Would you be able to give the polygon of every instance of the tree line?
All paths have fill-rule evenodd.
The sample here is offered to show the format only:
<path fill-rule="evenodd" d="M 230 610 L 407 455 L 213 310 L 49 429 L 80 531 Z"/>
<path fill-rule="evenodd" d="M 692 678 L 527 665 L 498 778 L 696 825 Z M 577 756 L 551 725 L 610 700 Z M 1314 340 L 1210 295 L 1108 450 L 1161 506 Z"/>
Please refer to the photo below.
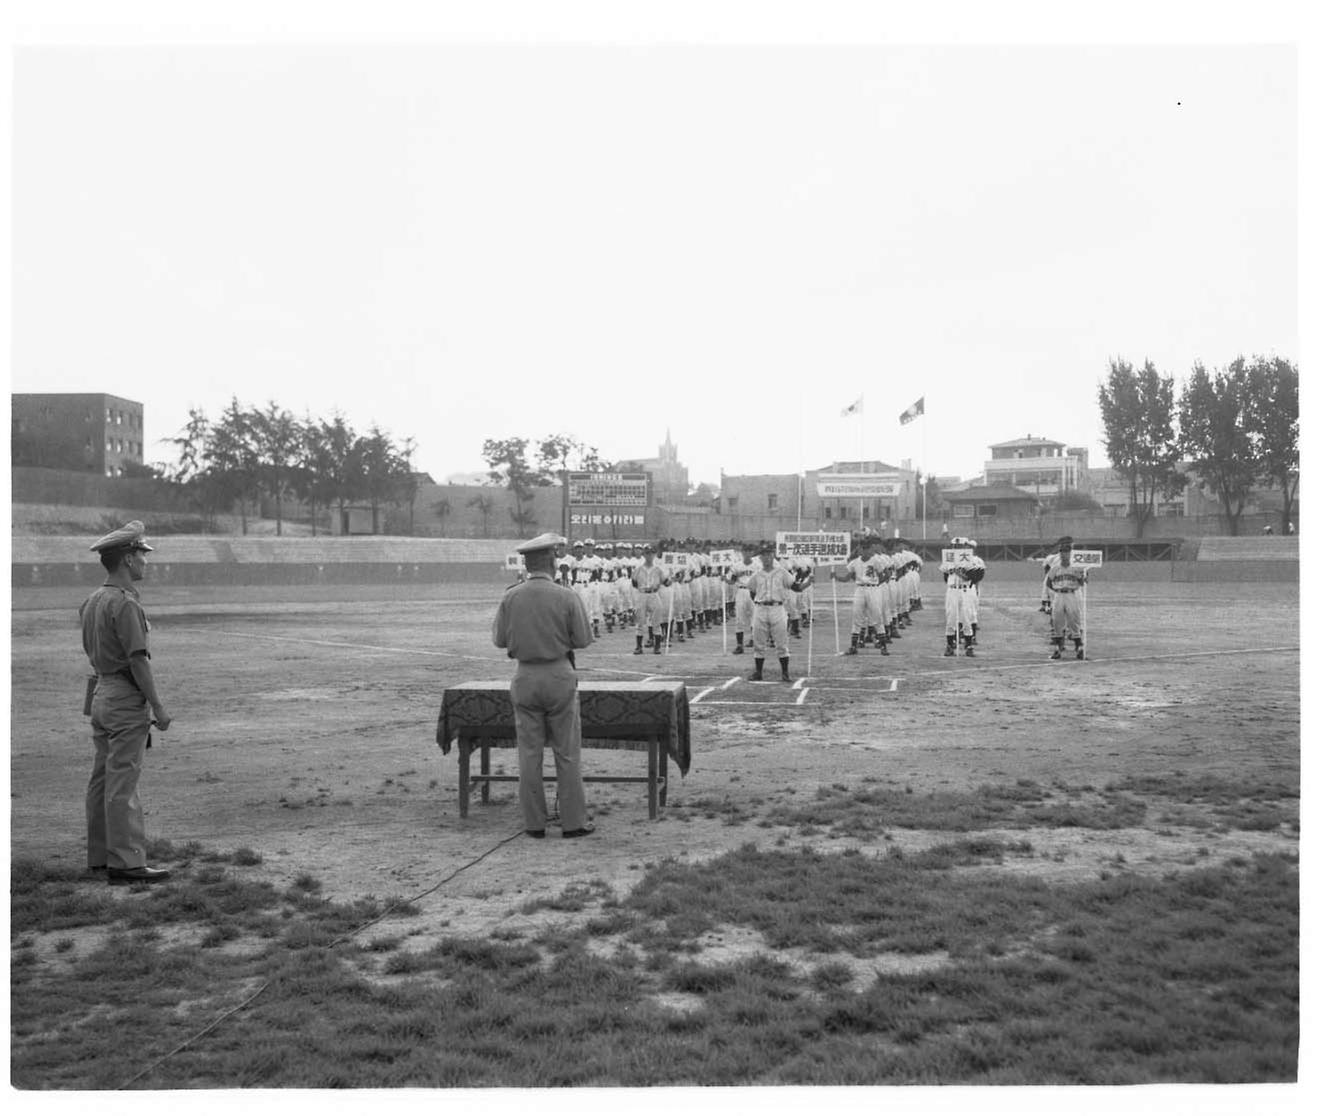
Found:
<path fill-rule="evenodd" d="M 274 501 L 278 534 L 282 535 L 284 498 L 294 500 L 309 508 L 312 526 L 320 509 L 339 508 L 340 515 L 350 503 L 370 503 L 373 531 L 379 532 L 379 511 L 385 503 L 411 501 L 419 484 L 411 462 L 415 447 L 411 438 L 398 442 L 376 425 L 360 434 L 337 412 L 331 419 L 298 419 L 272 401 L 262 408 L 241 404 L 235 396 L 218 417 L 212 419 L 201 409 L 191 408 L 186 426 L 168 442 L 177 448 L 175 464 L 153 467 L 154 474 L 185 489 L 195 507 L 211 522 L 215 513 L 239 507 L 243 535 L 248 532 L 248 513 L 266 496 Z"/>
<path fill-rule="evenodd" d="M 1281 357 L 1238 357 L 1225 368 L 1210 371 L 1197 361 L 1178 395 L 1173 377 L 1160 373 L 1150 359 L 1137 369 L 1122 359 L 1111 359 L 1108 377 L 1097 386 L 1109 461 L 1129 485 L 1129 514 L 1135 517 L 1138 537 L 1153 514 L 1154 500 L 1170 500 L 1184 490 L 1192 471 L 1219 499 L 1231 533 L 1236 535 L 1245 502 L 1258 483 L 1278 485 L 1283 495 L 1283 525 L 1290 522 L 1299 476 L 1298 366 Z"/>

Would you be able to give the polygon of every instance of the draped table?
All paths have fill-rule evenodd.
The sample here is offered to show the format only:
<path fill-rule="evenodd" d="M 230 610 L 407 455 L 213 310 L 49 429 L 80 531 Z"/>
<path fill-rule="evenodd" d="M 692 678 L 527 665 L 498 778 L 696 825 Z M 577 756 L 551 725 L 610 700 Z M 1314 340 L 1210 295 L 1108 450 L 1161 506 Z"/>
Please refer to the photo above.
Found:
<path fill-rule="evenodd" d="M 647 782 L 649 817 L 656 819 L 659 805 L 666 804 L 668 757 L 675 761 L 683 777 L 688 773 L 691 760 L 689 705 L 684 684 L 679 682 L 579 682 L 582 747 L 642 750 L 647 752 L 647 777 L 583 775 L 585 782 Z M 516 735 L 509 680 L 469 682 L 445 688 L 438 717 L 436 742 L 446 756 L 455 740 L 458 744 L 460 816 L 467 816 L 471 785 L 481 783 L 483 803 L 489 801 L 489 783 L 517 781 L 518 776 L 492 775 L 490 769 L 490 747 L 515 747 Z M 472 751 L 480 751 L 480 774 L 472 775 L 470 766 Z M 544 776 L 544 781 L 554 781 L 554 776 Z"/>

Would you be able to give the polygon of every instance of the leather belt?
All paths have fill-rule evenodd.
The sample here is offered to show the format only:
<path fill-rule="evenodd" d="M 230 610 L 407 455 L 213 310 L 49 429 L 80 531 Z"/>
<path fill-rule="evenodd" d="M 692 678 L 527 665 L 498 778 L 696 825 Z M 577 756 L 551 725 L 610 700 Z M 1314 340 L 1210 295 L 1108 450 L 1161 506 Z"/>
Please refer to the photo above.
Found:
<path fill-rule="evenodd" d="M 1078 591 L 1079 587 L 1073 587 L 1071 588 L 1054 588 L 1053 592 L 1054 591 L 1060 593 L 1070 593 Z"/>
<path fill-rule="evenodd" d="M 782 603 L 776 600 L 761 600 L 753 603 L 762 606 L 772 606 Z"/>

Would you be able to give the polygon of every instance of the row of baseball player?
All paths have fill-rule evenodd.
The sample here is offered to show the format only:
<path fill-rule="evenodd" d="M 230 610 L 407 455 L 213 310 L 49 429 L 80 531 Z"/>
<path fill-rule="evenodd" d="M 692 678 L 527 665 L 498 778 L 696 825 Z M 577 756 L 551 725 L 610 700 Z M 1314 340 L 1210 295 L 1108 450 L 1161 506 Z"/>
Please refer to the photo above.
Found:
<path fill-rule="evenodd" d="M 596 543 L 578 540 L 557 551 L 557 579 L 578 594 L 597 638 L 619 626 L 636 629 L 635 654 L 644 654 L 646 640 L 657 655 L 672 638 L 682 642 L 734 618 L 736 626 L 734 655 L 754 646 L 755 613 L 751 579 L 765 568 L 763 553 L 767 550 L 771 566 L 790 573 L 796 586 L 782 588 L 784 646 L 777 648 L 780 660 L 787 657 L 787 638 L 799 639 L 810 622 L 814 565 L 806 558 L 775 558 L 773 543 L 747 544 L 719 551 L 696 545 L 694 550 L 673 553 L 679 564 L 667 566 L 658 560 L 658 546 L 648 543 Z M 911 613 L 921 609 L 921 561 L 904 540 L 861 537 L 847 563 L 834 566 L 830 575 L 839 582 L 853 582 L 852 629 L 847 655 L 874 645 L 887 656 L 890 642 L 901 637 L 912 623 Z M 971 658 L 979 644 L 979 586 L 987 568 L 970 538 L 953 537 L 939 568 L 945 585 L 945 656 L 962 652 Z M 1068 637 L 1075 643 L 1076 658 L 1084 658 L 1083 591 L 1089 571 L 1070 562 L 1071 540 L 1066 536 L 1043 562 L 1042 610 L 1051 616 L 1052 658 L 1060 658 Z M 766 630 L 772 627 L 772 615 L 766 614 Z"/>

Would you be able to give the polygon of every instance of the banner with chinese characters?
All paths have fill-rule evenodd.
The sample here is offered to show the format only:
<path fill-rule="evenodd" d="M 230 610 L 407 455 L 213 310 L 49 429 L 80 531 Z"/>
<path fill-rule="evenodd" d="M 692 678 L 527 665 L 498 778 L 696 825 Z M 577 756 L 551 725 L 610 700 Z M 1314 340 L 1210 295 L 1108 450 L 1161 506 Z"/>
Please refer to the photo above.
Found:
<path fill-rule="evenodd" d="M 1071 565 L 1083 568 L 1100 568 L 1103 564 L 1103 550 L 1071 550 Z"/>
<path fill-rule="evenodd" d="M 849 556 L 850 536 L 849 532 L 776 532 L 775 558 L 804 558 L 812 560 L 815 565 L 832 565 L 845 562 Z"/>
<path fill-rule="evenodd" d="M 867 473 L 863 474 L 818 474 L 816 481 L 817 494 L 823 496 L 868 499 L 898 497 L 904 485 L 897 474 L 881 473 L 877 474 Z"/>

